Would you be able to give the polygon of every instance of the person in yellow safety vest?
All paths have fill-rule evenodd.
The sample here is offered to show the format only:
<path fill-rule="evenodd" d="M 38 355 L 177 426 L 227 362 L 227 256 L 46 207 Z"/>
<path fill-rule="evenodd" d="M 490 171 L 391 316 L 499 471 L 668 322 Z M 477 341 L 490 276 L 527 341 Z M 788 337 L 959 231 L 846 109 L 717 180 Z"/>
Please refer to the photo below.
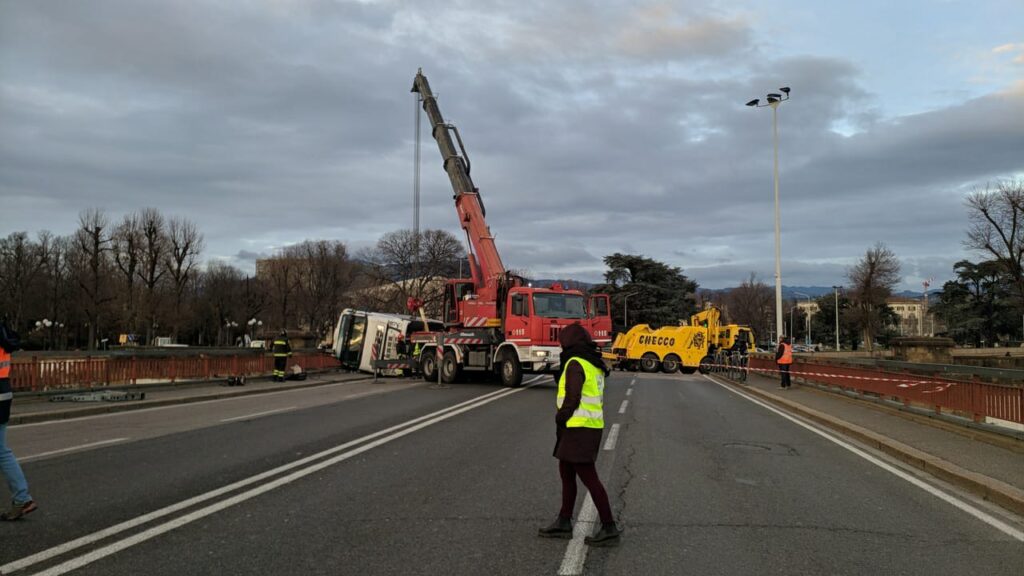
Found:
<path fill-rule="evenodd" d="M 780 341 L 779 345 L 776 351 L 776 360 L 780 373 L 781 380 L 780 385 L 780 389 L 787 389 L 791 386 L 790 375 L 790 367 L 793 362 L 793 350 L 788 337 L 783 337 Z"/>
<path fill-rule="evenodd" d="M 288 358 L 291 356 L 291 348 L 287 336 L 287 332 L 282 330 L 279 336 L 273 341 L 272 350 L 274 358 L 274 364 L 273 377 L 274 381 L 284 381 L 285 377 Z"/>
<path fill-rule="evenodd" d="M 607 370 L 597 346 L 585 328 L 577 323 L 563 328 L 558 339 L 563 349 L 560 358 L 561 369 L 556 400 L 556 443 L 553 455 L 559 460 L 559 470 L 562 486 L 562 504 L 557 518 L 551 525 L 539 529 L 539 536 L 553 538 L 571 538 L 573 533 L 572 516 L 577 494 L 577 475 L 587 488 L 601 519 L 601 527 L 597 533 L 584 539 L 589 546 L 606 546 L 618 544 L 622 530 L 615 523 L 606 490 L 598 476 L 595 464 L 600 448 L 604 425 L 603 408 L 603 395 Z"/>
<path fill-rule="evenodd" d="M 13 396 L 10 378 L 12 363 L 11 353 L 19 347 L 17 334 L 8 328 L 5 322 L 0 322 L 0 472 L 12 493 L 11 507 L 0 515 L 1 520 L 16 520 L 39 508 L 28 492 L 28 485 L 23 472 L 14 454 L 6 444 L 6 433 Z"/>

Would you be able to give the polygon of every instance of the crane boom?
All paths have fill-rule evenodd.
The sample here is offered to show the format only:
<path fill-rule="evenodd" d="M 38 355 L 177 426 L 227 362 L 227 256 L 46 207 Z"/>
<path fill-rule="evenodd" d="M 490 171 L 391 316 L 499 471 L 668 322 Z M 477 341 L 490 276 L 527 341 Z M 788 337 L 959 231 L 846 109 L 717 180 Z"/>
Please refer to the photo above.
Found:
<path fill-rule="evenodd" d="M 471 275 L 478 290 L 482 291 L 495 290 L 506 272 L 485 219 L 486 212 L 479 193 L 470 176 L 470 164 L 458 131 L 454 125 L 445 123 L 426 77 L 419 69 L 411 91 L 420 94 L 423 108 L 430 122 L 433 134 L 442 155 L 444 168 L 450 179 L 461 226 L 467 234 L 473 252 L 470 256 Z M 459 145 L 457 150 L 452 138 L 453 132 Z"/>

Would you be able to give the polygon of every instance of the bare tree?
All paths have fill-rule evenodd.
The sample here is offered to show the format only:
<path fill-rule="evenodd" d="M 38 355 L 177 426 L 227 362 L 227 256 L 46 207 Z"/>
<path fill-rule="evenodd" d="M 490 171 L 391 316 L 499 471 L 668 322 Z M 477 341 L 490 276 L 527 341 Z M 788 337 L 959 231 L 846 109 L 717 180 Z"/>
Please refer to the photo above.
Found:
<path fill-rule="evenodd" d="M 188 282 L 193 279 L 196 265 L 203 246 L 203 237 L 194 223 L 184 218 L 174 217 L 169 220 L 167 239 L 167 252 L 164 259 L 164 266 L 173 284 L 175 300 L 174 315 L 172 323 L 173 329 L 173 336 L 177 338 L 183 318 L 182 311 L 184 293 Z"/>
<path fill-rule="evenodd" d="M 774 310 L 774 297 L 772 289 L 763 282 L 758 279 L 755 273 L 751 272 L 748 278 L 726 295 L 725 302 L 732 322 L 750 326 L 759 340 L 768 340 L 770 327 L 774 324 L 770 316 Z"/>
<path fill-rule="evenodd" d="M 99 322 L 105 305 L 114 300 L 109 283 L 111 241 L 108 218 L 100 209 L 90 208 L 81 213 L 79 219 L 80 227 L 75 233 L 75 273 L 82 296 L 83 309 L 88 323 L 88 349 L 94 350 L 99 327 Z"/>
<path fill-rule="evenodd" d="M 160 301 L 160 284 L 166 273 L 163 263 L 167 249 L 166 225 L 165 220 L 161 213 L 155 208 L 146 208 L 140 213 L 139 220 L 142 239 L 138 275 L 142 283 L 144 294 L 144 306 L 146 314 L 146 344 L 152 344 Z"/>
<path fill-rule="evenodd" d="M 318 240 L 320 241 L 307 241 L 295 247 L 295 251 L 302 261 L 299 285 L 299 307 L 305 324 L 320 340 L 329 332 L 340 313 L 342 297 L 351 286 L 353 281 L 352 271 L 353 267 L 344 244 L 336 241 Z"/>
<path fill-rule="evenodd" d="M 886 300 L 891 294 L 893 289 L 900 281 L 900 264 L 895 254 L 882 243 L 877 243 L 874 247 L 868 250 L 863 258 L 847 271 L 847 277 L 850 283 L 849 294 L 853 304 L 852 314 L 863 333 L 865 345 L 868 351 L 872 351 L 874 337 L 883 325 L 883 310 L 886 306 Z"/>
<path fill-rule="evenodd" d="M 457 238 L 447 231 L 433 229 L 422 232 L 418 242 L 412 230 L 399 230 L 385 234 L 364 257 L 371 264 L 367 272 L 372 285 L 385 288 L 367 292 L 375 297 L 374 308 L 399 312 L 404 311 L 409 296 L 423 300 L 425 309 L 434 314 L 438 313 L 443 295 L 443 283 L 439 280 L 457 275 L 460 261 L 465 255 L 463 247 Z"/>
<path fill-rule="evenodd" d="M 44 304 L 47 314 L 55 323 L 51 328 L 51 342 L 58 348 L 64 348 L 66 334 L 70 324 L 74 317 L 70 302 L 74 289 L 71 277 L 71 266 L 69 260 L 72 256 L 73 244 L 70 237 L 54 237 L 47 244 L 48 249 L 45 266 L 45 288 L 41 293 L 44 299 Z"/>
<path fill-rule="evenodd" d="M 111 239 L 114 261 L 123 278 L 125 294 L 123 324 L 125 331 L 133 334 L 137 328 L 136 291 L 136 281 L 142 259 L 143 237 L 139 216 L 133 213 L 124 215 L 122 222 L 114 229 Z"/>
<path fill-rule="evenodd" d="M 39 242 L 33 243 L 25 232 L 15 232 L 0 240 L 0 288 L 2 292 L 0 302 L 4 313 L 9 315 L 9 321 L 16 330 L 22 329 L 23 315 L 27 297 L 31 292 L 35 281 L 45 266 L 50 236 L 48 232 L 41 233 Z"/>
<path fill-rule="evenodd" d="M 240 298 L 242 287 L 243 276 L 237 268 L 219 261 L 212 261 L 206 265 L 206 270 L 202 275 L 202 291 L 203 299 L 216 325 L 216 335 L 213 342 L 231 345 L 232 329 L 228 329 L 228 323 L 233 322 L 238 324 L 239 331 L 244 331 L 246 317 L 242 319 L 243 307 Z M 235 331 L 235 335 L 241 332 Z"/>
<path fill-rule="evenodd" d="M 980 252 L 1000 265 L 1007 279 L 1014 288 L 1018 302 L 1018 306 L 1024 309 L 1024 179 L 1012 182 L 1008 181 L 999 182 L 993 190 L 989 185 L 983 190 L 977 190 L 967 197 L 966 204 L 969 211 L 970 226 L 964 243 L 967 248 Z"/>
<path fill-rule="evenodd" d="M 263 261 L 257 271 L 258 276 L 262 275 L 266 282 L 269 297 L 271 304 L 276 310 L 276 316 L 273 320 L 277 329 L 285 329 L 296 324 L 292 320 L 295 313 L 297 294 L 301 285 L 302 263 L 301 252 L 295 245 L 280 250 L 276 256 Z"/>

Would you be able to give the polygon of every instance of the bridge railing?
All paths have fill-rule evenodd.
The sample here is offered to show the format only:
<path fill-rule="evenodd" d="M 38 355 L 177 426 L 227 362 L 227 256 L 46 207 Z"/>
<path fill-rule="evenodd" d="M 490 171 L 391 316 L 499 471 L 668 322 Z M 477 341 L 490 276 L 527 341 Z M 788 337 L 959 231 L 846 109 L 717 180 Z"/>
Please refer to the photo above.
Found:
<path fill-rule="evenodd" d="M 10 372 L 13 391 L 28 392 L 71 389 L 85 389 L 118 385 L 128 385 L 189 380 L 209 380 L 231 376 L 251 376 L 269 375 L 273 369 L 273 357 L 268 354 L 212 355 L 203 354 L 195 356 L 150 357 L 94 357 L 51 359 L 29 358 L 15 358 Z M 311 352 L 299 352 L 292 355 L 287 364 L 300 366 L 306 371 L 339 368 L 338 360 L 326 354 Z"/>
<path fill-rule="evenodd" d="M 1024 386 L 954 379 L 935 376 L 893 371 L 867 366 L 819 362 L 803 357 L 796 357 L 791 368 L 791 376 L 811 382 L 877 396 L 915 406 L 929 408 L 937 413 L 948 412 L 971 418 L 976 422 L 984 422 L 986 418 L 993 418 L 1024 425 Z M 754 372 L 769 375 L 778 375 L 773 355 L 751 355 L 750 368 Z"/>

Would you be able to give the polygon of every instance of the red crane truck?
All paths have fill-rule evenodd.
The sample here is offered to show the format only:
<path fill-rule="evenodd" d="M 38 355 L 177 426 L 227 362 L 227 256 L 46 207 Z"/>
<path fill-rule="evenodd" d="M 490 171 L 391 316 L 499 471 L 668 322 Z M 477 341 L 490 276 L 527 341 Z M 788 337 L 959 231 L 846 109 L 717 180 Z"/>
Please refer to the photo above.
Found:
<path fill-rule="evenodd" d="M 444 121 L 426 78 L 420 69 L 415 78 L 412 91 L 419 93 L 453 189 L 456 210 L 470 247 L 468 257 L 470 278 L 448 279 L 445 286 L 443 316 L 445 331 L 441 334 L 426 332 L 413 335 L 412 341 L 421 343 L 420 368 L 426 380 L 436 380 L 440 369 L 440 379 L 449 383 L 457 380 L 462 372 L 477 371 L 495 374 L 504 385 L 515 387 L 521 385 L 524 373 L 555 372 L 559 367 L 559 332 L 566 326 L 578 322 L 588 330 L 600 346 L 610 344 L 612 326 L 609 297 L 605 294 L 585 295 L 580 290 L 568 289 L 558 284 L 543 288 L 530 286 L 522 278 L 505 269 L 485 219 L 485 210 L 479 191 L 470 177 L 471 165 L 460 135 L 455 126 Z M 442 350 L 438 349 L 438 336 L 443 336 Z"/>

